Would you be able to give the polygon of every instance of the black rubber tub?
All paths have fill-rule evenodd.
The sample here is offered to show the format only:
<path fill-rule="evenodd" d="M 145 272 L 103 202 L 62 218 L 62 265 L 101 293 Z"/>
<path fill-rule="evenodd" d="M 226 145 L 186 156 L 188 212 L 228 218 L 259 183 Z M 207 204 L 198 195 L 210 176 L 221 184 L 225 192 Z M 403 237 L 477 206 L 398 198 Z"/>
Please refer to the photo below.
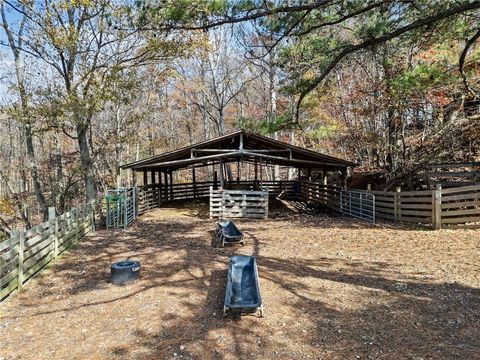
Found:
<path fill-rule="evenodd" d="M 259 313 L 261 318 L 263 315 L 263 308 L 259 285 L 259 281 L 256 258 L 252 256 L 239 255 L 235 255 L 230 258 L 224 304 L 224 317 L 228 312 L 237 313 Z"/>
<path fill-rule="evenodd" d="M 120 261 L 115 263 L 111 265 L 111 282 L 116 285 L 122 285 L 130 283 L 138 279 L 140 275 L 140 262 L 133 260 L 128 260 L 124 261 Z"/>

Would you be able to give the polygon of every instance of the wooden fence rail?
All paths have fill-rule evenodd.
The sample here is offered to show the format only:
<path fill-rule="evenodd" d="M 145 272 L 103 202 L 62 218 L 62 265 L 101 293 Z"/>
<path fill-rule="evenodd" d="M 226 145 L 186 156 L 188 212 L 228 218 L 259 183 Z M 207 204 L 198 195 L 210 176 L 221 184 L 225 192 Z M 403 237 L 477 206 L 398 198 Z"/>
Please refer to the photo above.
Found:
<path fill-rule="evenodd" d="M 49 263 L 56 258 L 64 251 L 81 239 L 89 232 L 94 230 L 95 202 L 71 209 L 71 211 L 53 218 L 26 231 L 14 231 L 10 239 L 0 243 L 0 302 L 16 291 L 20 289 L 35 275 Z"/>
<path fill-rule="evenodd" d="M 310 205 L 317 206 L 323 206 L 335 211 L 340 212 L 340 194 L 342 189 L 340 187 L 329 185 L 325 185 L 320 183 L 310 182 L 303 182 L 301 189 L 301 198 Z"/>
<path fill-rule="evenodd" d="M 268 218 L 268 211 L 269 191 L 237 190 L 214 190 L 211 186 L 210 191 L 210 217 L 231 218 Z"/>
<path fill-rule="evenodd" d="M 397 191 L 370 191 L 375 197 L 375 218 L 403 222 L 421 224 L 437 229 L 444 227 L 480 227 L 480 185 L 459 187 L 444 189 L 438 187 L 434 190 L 414 191 L 401 191 L 398 187 Z M 263 190 L 268 190 L 270 195 L 283 195 L 287 198 L 300 198 L 312 206 L 322 206 L 338 212 L 340 211 L 340 187 L 312 182 L 284 181 L 263 181 L 255 185 L 253 181 L 240 181 L 239 183 L 249 190 L 253 190 L 259 187 Z M 156 184 L 139 187 L 138 209 L 140 214 L 154 208 L 160 207 L 164 202 L 182 199 L 191 199 L 209 196 L 210 186 L 214 186 L 214 182 L 203 182 L 194 184 L 175 184 L 168 189 L 164 186 L 161 188 Z"/>
<path fill-rule="evenodd" d="M 208 181 L 210 182 L 184 183 L 174 184 L 170 186 L 155 184 L 150 184 L 138 187 L 138 198 L 137 203 L 139 215 L 144 213 L 152 209 L 157 208 L 168 202 L 176 200 L 202 198 L 209 197 L 210 193 L 210 187 L 214 187 L 214 181 Z M 238 182 L 233 182 L 232 185 L 240 185 L 244 186 L 250 190 L 254 190 L 255 187 L 260 187 L 261 190 L 266 191 L 273 195 L 282 195 L 286 197 L 291 197 L 295 195 L 294 184 L 299 182 L 291 181 L 260 181 L 256 184 L 252 181 L 242 181 Z"/>
<path fill-rule="evenodd" d="M 375 194 L 375 217 L 400 222 L 404 222 L 428 225 L 435 229 L 439 229 L 443 227 L 458 228 L 480 228 L 480 185 L 442 189 L 439 185 L 435 190 L 415 191 L 402 191 L 398 188 L 395 192 L 358 190 Z M 339 211 L 339 194 L 341 189 L 335 186 L 323 185 L 318 183 L 304 182 L 302 186 L 302 198 L 309 204 L 327 207 L 335 211 Z"/>

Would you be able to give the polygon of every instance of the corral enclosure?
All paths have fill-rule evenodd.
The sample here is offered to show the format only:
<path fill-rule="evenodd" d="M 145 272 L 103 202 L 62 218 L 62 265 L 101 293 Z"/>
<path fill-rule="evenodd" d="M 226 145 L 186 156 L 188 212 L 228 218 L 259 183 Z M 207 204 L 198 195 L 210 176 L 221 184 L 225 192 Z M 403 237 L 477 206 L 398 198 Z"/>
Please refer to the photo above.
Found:
<path fill-rule="evenodd" d="M 0 357 L 29 359 L 50 358 L 116 358 L 120 359 L 183 358 L 187 359 L 306 358 L 316 359 L 375 358 L 476 358 L 480 345 L 476 336 L 480 331 L 480 301 L 478 267 L 480 241 L 475 230 L 450 230 L 426 231 L 382 223 L 373 226 L 354 219 L 322 214 L 307 214 L 287 209 L 272 209 L 272 218 L 265 220 L 238 220 L 237 224 L 245 234 L 247 246 L 212 247 L 215 220 L 208 219 L 208 208 L 204 202 L 189 202 L 175 203 L 142 215 L 128 230 L 101 230 L 83 240 L 50 269 L 42 273 L 16 296 L 1 304 L 0 337 L 2 341 Z M 221 314 L 229 255 L 237 254 L 255 255 L 258 261 L 261 289 L 265 307 L 265 317 L 223 318 Z M 142 264 L 141 281 L 119 288 L 108 283 L 111 262 L 127 258 L 140 260 Z"/>
<path fill-rule="evenodd" d="M 112 227 L 124 218 L 123 230 L 102 230 L 88 235 L 95 227 L 95 206 L 91 204 L 54 218 L 26 232 L 19 232 L 2 245 L 1 297 L 22 290 L 2 304 L 1 338 L 6 340 L 0 356 L 28 358 L 66 357 L 83 358 L 88 354 L 97 358 L 272 358 L 356 358 L 467 357 L 480 351 L 477 339 L 480 300 L 477 262 L 480 246 L 478 231 L 465 229 L 426 231 L 425 225 L 438 229 L 448 227 L 476 227 L 480 218 L 480 186 L 473 186 L 421 191 L 351 191 L 345 188 L 345 175 L 340 185 L 328 183 L 328 173 L 334 171 L 346 174 L 348 165 L 318 154 L 315 161 L 301 160 L 291 154 L 277 160 L 289 165 L 299 161 L 307 168 L 297 168 L 296 180 L 262 179 L 262 162 L 253 161 L 256 176 L 253 180 L 240 179 L 240 159 L 244 156 L 251 159 L 277 149 L 240 150 L 233 148 L 224 153 L 237 161 L 237 180 L 229 181 L 224 161 L 207 162 L 207 166 L 219 165 L 220 177 L 196 182 L 193 166 L 191 183 L 174 183 L 172 169 L 157 170 L 170 161 L 149 160 L 142 185 L 116 191 L 114 198 L 125 200 L 125 212 L 111 223 Z M 221 318 L 228 258 L 235 253 L 256 256 L 258 265 L 266 318 L 245 317 Z M 237 220 L 248 245 L 219 248 L 215 239 L 216 217 L 233 217 L 237 215 L 249 217 Z M 141 260 L 142 280 L 124 287 L 116 287 L 109 282 L 109 265 L 123 259 Z M 357 207 L 373 216 L 374 225 L 341 214 L 357 215 Z M 52 265 L 50 261 L 73 244 L 77 246 Z M 206 159 L 190 157 L 180 163 L 192 165 Z M 118 208 L 107 203 L 104 209 L 109 214 Z M 312 176 L 314 169 L 321 174 L 320 182 Z M 202 149 L 222 153 L 219 149 Z"/>
<path fill-rule="evenodd" d="M 217 138 L 125 165 L 124 167 L 142 175 L 143 184 L 138 186 L 138 213 L 143 213 L 175 200 L 210 197 L 210 213 L 212 217 L 225 215 L 235 216 L 268 217 L 268 202 L 253 191 L 268 191 L 269 195 L 287 199 L 301 200 L 313 208 L 324 207 L 345 213 L 344 208 L 357 208 L 349 214 L 362 218 L 384 219 L 425 225 L 437 230 L 443 227 L 478 227 L 480 222 L 480 185 L 474 185 L 442 189 L 438 183 L 434 189 L 417 191 L 403 191 L 398 187 L 393 191 L 371 191 L 367 189 L 347 189 L 347 175 L 355 167 L 355 163 L 268 138 L 244 130 L 240 130 Z M 175 182 L 173 174 L 181 171 L 191 173 L 186 182 Z M 209 170 L 199 183 L 196 176 L 199 170 Z M 229 209 L 225 208 L 223 193 L 232 199 Z M 347 190 L 353 190 L 361 196 L 352 198 L 352 194 Z M 371 201 L 362 204 L 362 194 Z M 296 172 L 294 180 L 290 174 L 292 169 Z M 236 171 L 233 177 L 232 168 Z M 284 169 L 283 176 L 280 168 Z"/>
<path fill-rule="evenodd" d="M 414 191 L 388 191 L 352 190 L 346 189 L 344 176 L 343 187 L 327 183 L 331 172 L 339 172 L 345 176 L 352 163 L 246 132 L 242 130 L 228 135 L 131 164 L 126 167 L 143 172 L 144 184 L 108 192 L 105 200 L 106 224 L 107 228 L 127 227 L 137 216 L 180 200 L 195 200 L 209 198 L 209 218 L 232 218 L 241 217 L 266 219 L 269 215 L 269 203 L 273 200 L 295 202 L 310 211 L 327 209 L 371 222 L 380 219 L 426 226 L 436 229 L 445 228 L 478 228 L 480 221 L 480 185 L 443 189 L 438 186 L 434 190 Z M 53 216 L 50 220 L 27 231 L 13 232 L 11 239 L 0 243 L 0 301 L 20 288 L 67 248 L 82 238 L 85 233 L 94 229 L 94 204 L 92 203 L 57 217 Z M 263 166 L 279 164 L 286 167 L 305 166 L 302 177 L 302 168 L 296 168 L 298 180 L 262 179 Z M 185 170 L 192 171 L 192 181 L 188 183 L 174 183 L 173 170 Z M 213 179 L 199 182 L 195 178 L 195 172 L 198 166 L 212 170 Z M 254 180 L 241 180 L 242 161 L 254 166 Z M 227 180 L 228 166 L 223 161 L 237 162 L 236 181 Z M 321 174 L 322 182 L 311 180 L 314 170 Z M 194 153 L 204 153 L 215 155 L 195 157 Z M 285 156 L 269 155 L 284 152 Z M 216 168 L 221 175 L 218 181 Z"/>

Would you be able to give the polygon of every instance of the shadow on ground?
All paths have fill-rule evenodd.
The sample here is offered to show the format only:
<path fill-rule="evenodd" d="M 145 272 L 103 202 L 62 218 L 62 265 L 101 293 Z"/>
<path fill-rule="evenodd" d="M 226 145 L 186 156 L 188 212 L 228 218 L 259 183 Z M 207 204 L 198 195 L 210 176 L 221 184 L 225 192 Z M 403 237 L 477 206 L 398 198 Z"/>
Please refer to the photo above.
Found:
<path fill-rule="evenodd" d="M 196 206 L 179 209 L 175 206 L 146 215 L 127 231 L 100 231 L 80 244 L 46 275 L 37 279 L 31 290 L 19 295 L 11 304 L 10 312 L 2 319 L 28 328 L 56 322 L 59 331 L 71 336 L 78 350 L 102 358 L 230 358 L 234 359 L 265 358 L 472 358 L 480 356 L 480 290 L 475 287 L 407 274 L 400 264 L 393 264 L 388 261 L 348 259 L 341 256 L 325 256 L 321 239 L 327 227 L 350 233 L 353 228 L 377 232 L 377 228 L 354 221 L 349 224 L 343 219 L 331 219 L 326 215 L 312 218 L 299 214 L 266 221 L 239 221 L 247 237 L 248 246 L 212 247 L 212 237 L 216 222 L 197 216 Z M 221 317 L 228 259 L 232 255 L 239 252 L 257 256 L 266 316 L 261 319 L 252 316 L 229 318 Z M 124 287 L 116 287 L 109 283 L 108 269 L 111 263 L 123 259 L 138 259 L 142 262 L 141 281 Z M 43 357 L 42 341 L 53 341 L 37 337 L 26 348 L 36 348 L 38 356 Z M 7 348 L 12 349 L 22 340 L 8 339 Z M 94 338 L 79 334 L 85 327 L 88 334 L 95 332 Z M 57 341 L 57 347 L 69 347 L 68 341 Z M 285 237 L 266 235 L 279 230 Z M 69 349 L 61 349 L 56 355 L 68 354 Z M 309 232 L 318 233 L 315 238 L 308 238 Z M 296 238 L 301 234 L 305 236 L 305 243 Z M 311 245 L 316 240 L 320 246 Z"/>

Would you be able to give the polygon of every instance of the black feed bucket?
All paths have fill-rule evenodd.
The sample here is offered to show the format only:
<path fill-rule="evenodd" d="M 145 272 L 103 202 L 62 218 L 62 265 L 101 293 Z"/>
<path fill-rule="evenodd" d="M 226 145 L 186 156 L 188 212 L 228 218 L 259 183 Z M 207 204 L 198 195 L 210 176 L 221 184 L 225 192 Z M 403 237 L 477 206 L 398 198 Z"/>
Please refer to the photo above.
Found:
<path fill-rule="evenodd" d="M 140 261 L 128 260 L 124 261 L 117 262 L 111 265 L 111 282 L 116 285 L 121 285 L 129 283 L 134 281 L 138 279 L 140 274 Z"/>

